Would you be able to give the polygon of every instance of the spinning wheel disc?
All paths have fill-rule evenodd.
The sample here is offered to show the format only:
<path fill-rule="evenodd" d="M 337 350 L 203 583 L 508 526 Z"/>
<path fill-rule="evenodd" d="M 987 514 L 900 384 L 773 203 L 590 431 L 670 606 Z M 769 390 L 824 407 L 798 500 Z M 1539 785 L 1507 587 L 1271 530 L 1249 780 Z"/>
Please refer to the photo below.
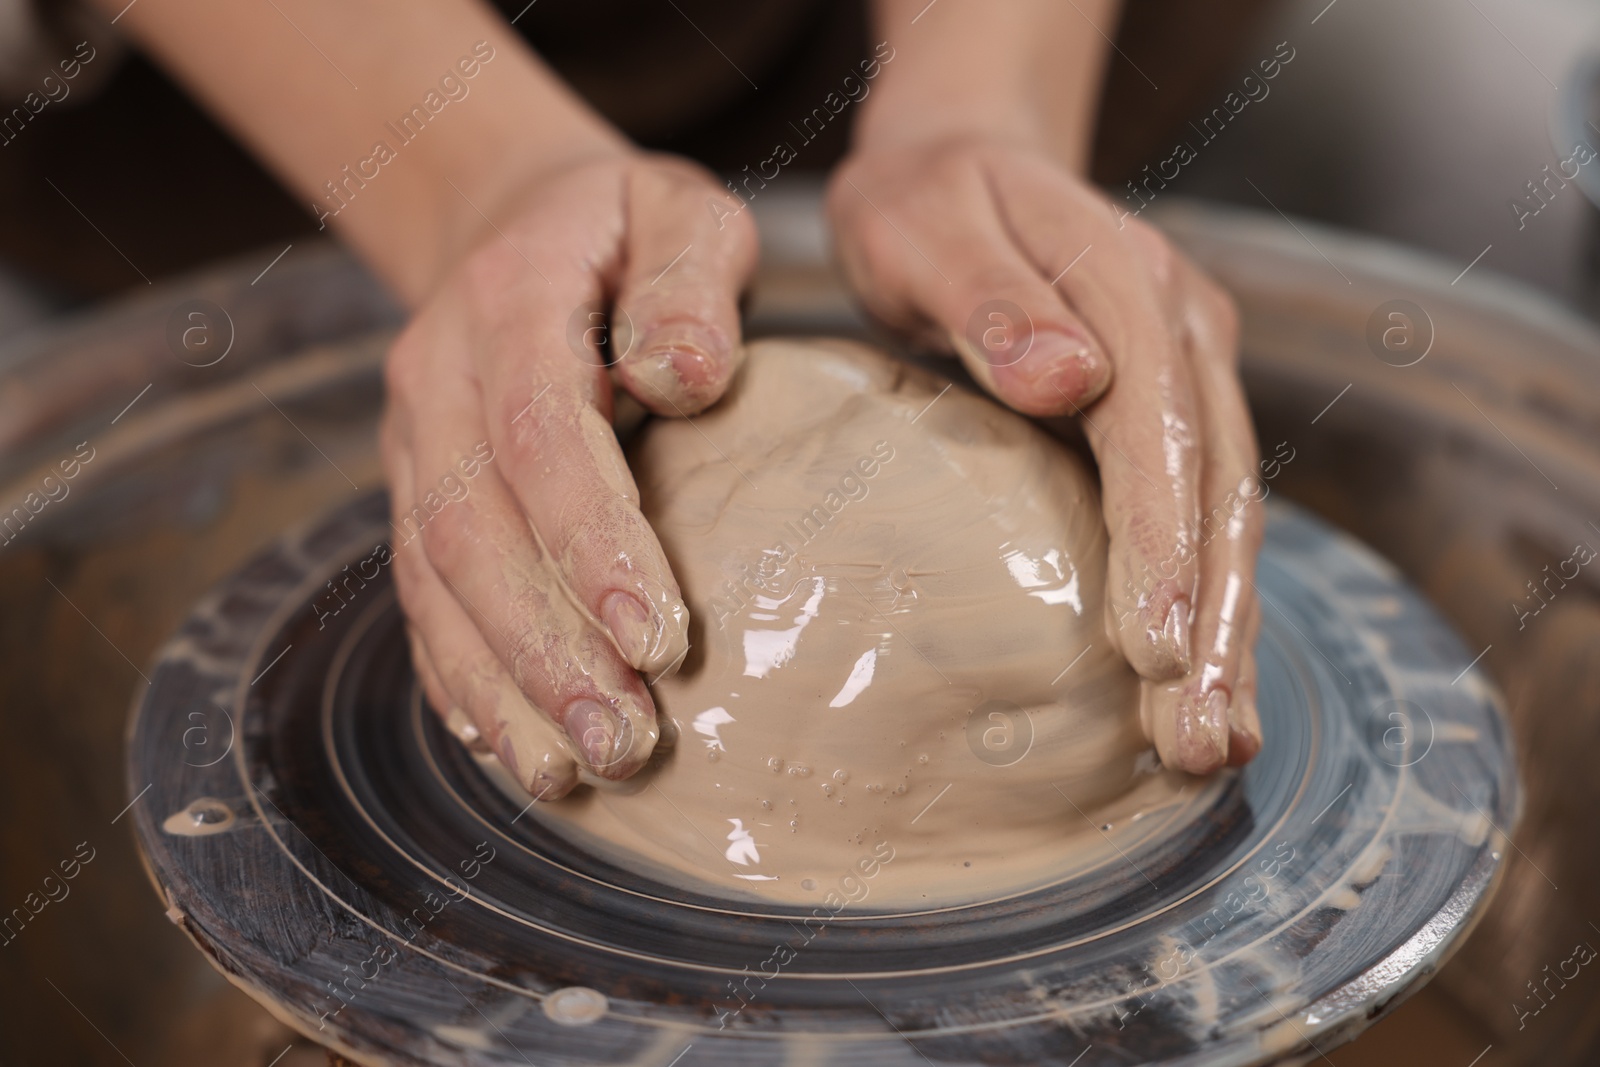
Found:
<path fill-rule="evenodd" d="M 1257 1063 L 1327 1051 L 1428 977 L 1482 911 L 1515 816 L 1516 787 L 1505 727 L 1491 690 L 1455 637 L 1382 560 L 1302 512 L 1273 507 L 1257 582 L 1263 598 L 1259 700 L 1266 748 L 1248 767 L 1188 793 L 1183 817 L 1112 830 L 1119 859 L 1007 898 L 921 911 L 875 910 L 870 895 L 837 908 L 792 908 L 671 887 L 603 860 L 529 819 L 424 707 L 386 571 L 331 612 L 325 584 L 388 537 L 385 500 L 370 496 L 260 557 L 204 601 L 165 649 L 132 724 L 130 795 L 150 787 L 134 817 L 149 867 L 173 917 L 224 972 L 295 1027 L 364 1061 L 385 1063 L 725 1065 Z"/>

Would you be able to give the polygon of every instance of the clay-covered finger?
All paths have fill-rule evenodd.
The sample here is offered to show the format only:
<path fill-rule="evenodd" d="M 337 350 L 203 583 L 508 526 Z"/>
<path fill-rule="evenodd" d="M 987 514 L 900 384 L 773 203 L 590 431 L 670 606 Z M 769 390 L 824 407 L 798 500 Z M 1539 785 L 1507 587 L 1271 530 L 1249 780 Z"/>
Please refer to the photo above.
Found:
<path fill-rule="evenodd" d="M 410 451 L 401 450 L 411 468 L 409 492 L 402 478 L 394 483 L 396 539 L 421 543 L 429 562 L 528 700 L 572 737 L 577 755 L 602 776 L 625 777 L 647 760 L 657 734 L 653 701 L 611 637 L 566 585 L 524 510 L 501 476 L 503 465 L 483 423 L 485 408 L 478 381 L 458 373 L 432 373 L 404 360 L 442 352 L 449 337 L 402 340 L 391 360 L 388 377 L 391 407 L 416 410 L 415 397 L 426 389 L 428 419 L 408 421 Z M 430 628 L 418 623 L 431 650 L 441 654 Z M 583 365 L 569 359 L 569 373 L 580 373 Z M 560 464 L 560 455 L 549 455 L 546 461 Z M 489 404 L 488 416 L 494 418 L 497 405 Z"/>
<path fill-rule="evenodd" d="M 447 689 L 416 627 L 408 621 L 405 627 L 413 668 L 416 673 L 430 707 L 460 740 L 467 744 L 479 739 L 479 731 L 472 719 L 461 709 Z"/>
<path fill-rule="evenodd" d="M 1230 762 L 1232 728 L 1244 720 L 1234 712 L 1241 666 L 1251 638 L 1250 623 L 1255 604 L 1253 574 L 1264 528 L 1263 491 L 1256 473 L 1256 447 L 1246 404 L 1235 371 L 1236 319 L 1227 296 L 1184 266 L 1180 283 L 1188 294 L 1185 323 L 1194 370 L 1202 437 L 1202 516 L 1193 533 L 1200 561 L 1192 630 L 1194 661 L 1186 678 L 1157 691 L 1152 711 L 1159 737 L 1170 736 L 1160 723 L 1165 716 L 1173 719 L 1169 751 L 1160 752 L 1165 763 L 1202 774 Z"/>
<path fill-rule="evenodd" d="M 1062 175 L 1058 168 L 1036 157 L 1019 157 L 990 175 L 1008 227 L 1036 266 L 1057 271 L 1055 287 L 1096 336 L 1114 364 L 1116 376 L 1102 400 L 1081 410 L 1084 431 L 1100 467 L 1106 524 L 1111 537 L 1106 604 L 1107 635 L 1144 679 L 1158 681 L 1184 676 L 1190 668 L 1190 631 L 1196 575 L 1196 550 L 1191 533 L 1198 512 L 1199 438 L 1194 384 L 1179 329 L 1184 311 L 1183 291 L 1176 283 L 1179 258 L 1158 232 L 1134 220 L 1119 220 L 1099 195 Z"/>
<path fill-rule="evenodd" d="M 996 204 L 984 172 L 971 159 L 933 165 L 944 170 L 937 185 L 920 185 L 915 196 L 881 205 L 869 200 L 866 192 L 848 183 L 836 185 L 829 198 L 836 225 L 859 228 L 859 239 L 847 246 L 846 268 L 873 311 L 892 323 L 933 323 L 933 334 L 945 338 L 979 382 L 1008 406 L 1031 415 L 1057 415 L 1092 402 L 1104 392 L 1112 378 L 1112 365 L 1099 340 L 1017 245 Z"/>
<path fill-rule="evenodd" d="M 473 359 L 478 379 L 467 383 L 459 376 L 428 379 L 431 409 L 483 410 L 488 437 L 470 447 L 512 492 L 522 513 L 523 537 L 537 537 L 567 595 L 563 602 L 612 639 L 628 664 L 653 676 L 682 660 L 687 650 L 687 609 L 657 538 L 639 510 L 637 490 L 610 423 L 611 387 L 606 368 L 572 350 L 568 333 L 569 320 L 602 296 L 597 275 L 567 273 L 547 285 L 532 283 L 512 302 L 501 300 L 466 310 L 479 323 Z M 564 219 L 554 219 L 523 239 L 561 241 Z M 454 462 L 450 454 L 440 453 L 438 464 Z"/>
<path fill-rule="evenodd" d="M 996 221 L 994 228 L 952 235 L 949 244 L 936 245 L 956 267 L 949 286 L 928 281 L 917 294 L 927 313 L 941 326 L 973 376 L 1005 404 L 1028 415 L 1046 416 L 1070 413 L 1099 399 L 1112 381 L 1112 365 L 1093 332 L 1067 307 L 1060 296 L 1014 248 Z"/>
<path fill-rule="evenodd" d="M 380 452 L 390 486 L 407 487 L 402 493 L 390 493 L 391 516 L 397 516 L 399 501 L 408 495 L 413 465 L 410 458 L 409 423 L 394 407 L 388 408 L 380 426 L 379 439 Z M 441 676 L 433 665 L 415 621 L 408 614 L 405 628 L 413 665 L 428 701 L 434 711 L 448 721 L 455 717 L 467 722 L 471 721 L 460 709 L 455 696 L 445 685 Z M 395 565 L 399 539 L 384 548 L 387 563 L 392 566 L 402 608 L 408 608 L 406 583 L 400 577 L 401 568 Z M 460 723 L 451 725 L 452 732 L 461 738 Z M 418 545 L 412 551 L 421 551 Z"/>
<path fill-rule="evenodd" d="M 469 495 L 444 507 L 430 520 L 423 533 L 428 559 L 463 607 L 484 642 L 507 667 L 518 688 L 570 737 L 582 762 L 604 777 L 627 777 L 648 758 L 657 736 L 654 705 L 641 679 L 576 601 L 529 525 L 528 518 L 495 469 L 485 469 L 476 480 Z M 418 471 L 448 468 L 447 452 L 434 453 L 419 442 Z"/>
<path fill-rule="evenodd" d="M 493 651 L 486 644 L 466 612 L 420 551 L 401 552 L 393 558 L 397 587 L 423 648 L 419 668 L 428 671 L 449 696 L 451 712 L 460 711 L 470 722 L 473 730 L 457 733 L 468 744 L 481 740 L 514 777 L 538 799 L 555 799 L 566 794 L 578 782 L 572 742 L 527 700 Z"/>
<path fill-rule="evenodd" d="M 1239 673 L 1230 710 L 1229 765 L 1240 766 L 1252 759 L 1258 754 L 1265 740 L 1262 729 L 1257 701 L 1257 663 L 1254 649 L 1259 630 L 1260 609 L 1258 603 L 1250 612 L 1245 628 L 1245 646 L 1241 657 Z"/>
<path fill-rule="evenodd" d="M 622 275 L 612 314 L 612 341 L 617 379 L 632 395 L 658 415 L 695 415 L 722 395 L 741 357 L 738 299 L 755 265 L 757 243 L 752 215 L 736 198 L 716 187 L 711 178 L 688 163 L 676 162 L 636 173 L 626 189 L 629 224 Z"/>
<path fill-rule="evenodd" d="M 476 752 L 487 755 L 493 754 L 489 740 L 477 724 L 476 719 L 451 696 L 418 630 L 408 623 L 406 630 L 413 665 L 421 682 L 430 708 L 441 719 L 447 730 L 463 744 Z M 529 708 L 529 714 L 538 714 Z"/>
<path fill-rule="evenodd" d="M 1106 250 L 1096 273 L 1086 272 L 1066 287 L 1073 303 L 1102 336 L 1112 337 L 1118 376 L 1104 399 L 1082 413 L 1085 432 L 1100 469 L 1106 526 L 1110 534 L 1106 607 L 1107 633 L 1137 672 L 1147 680 L 1160 681 L 1186 675 L 1193 665 L 1193 628 L 1198 565 L 1194 529 L 1198 508 L 1202 442 L 1194 374 L 1175 329 L 1159 273 L 1152 272 L 1148 252 L 1134 246 L 1143 238 L 1114 231 L 1100 235 Z"/>
<path fill-rule="evenodd" d="M 393 536 L 387 552 L 399 600 L 405 614 L 414 663 L 429 699 L 455 735 L 469 745 L 488 747 L 523 785 L 541 799 L 553 799 L 568 792 L 578 779 L 571 746 L 545 717 L 526 700 L 426 558 L 418 517 L 428 516 L 407 504 L 416 494 L 409 418 L 392 405 L 384 420 L 380 441 L 390 492 Z"/>
<path fill-rule="evenodd" d="M 598 297 L 592 281 L 564 281 L 548 290 L 535 287 L 476 355 L 488 417 L 493 471 L 511 490 L 523 516 L 524 531 L 537 537 L 568 594 L 566 602 L 611 636 L 624 659 L 636 669 L 655 676 L 686 655 L 688 612 L 659 542 L 639 509 L 638 491 L 609 420 L 611 404 L 610 385 L 603 366 L 576 357 L 567 347 L 565 306 Z"/>
<path fill-rule="evenodd" d="M 1230 521 L 1226 531 L 1213 536 L 1201 561 L 1202 575 L 1214 566 L 1222 571 L 1224 595 L 1214 601 L 1202 595 L 1196 614 L 1196 629 L 1205 628 L 1211 639 L 1206 662 L 1217 670 L 1216 687 L 1229 691 L 1229 763 L 1239 765 L 1251 759 L 1262 743 L 1255 705 L 1255 667 L 1253 654 L 1261 612 L 1253 577 L 1265 530 L 1265 487 L 1259 475 L 1259 454 L 1249 410 L 1237 371 L 1237 313 L 1228 295 L 1185 262 L 1192 335 L 1195 339 L 1196 377 L 1206 413 L 1208 469 L 1204 482 L 1207 493 L 1219 494 Z"/>
<path fill-rule="evenodd" d="M 511 489 L 576 607 L 612 636 L 625 661 L 652 678 L 671 668 L 687 654 L 688 611 L 658 539 L 639 509 L 639 492 L 612 428 L 584 390 L 567 383 L 549 384 L 527 415 L 508 424 L 497 440 L 495 468 Z"/>

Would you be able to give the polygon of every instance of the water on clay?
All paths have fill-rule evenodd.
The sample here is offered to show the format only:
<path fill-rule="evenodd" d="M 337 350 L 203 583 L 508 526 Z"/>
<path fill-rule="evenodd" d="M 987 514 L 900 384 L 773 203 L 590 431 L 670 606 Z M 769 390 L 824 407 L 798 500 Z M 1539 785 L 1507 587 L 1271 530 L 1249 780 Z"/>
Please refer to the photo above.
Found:
<path fill-rule="evenodd" d="M 756 344 L 728 397 L 693 423 L 664 419 L 647 425 L 630 449 L 644 510 L 661 539 L 695 620 L 686 662 L 652 691 L 678 742 L 625 782 L 599 782 L 534 810 L 545 823 L 621 862 L 737 895 L 794 903 L 870 893 L 874 907 L 955 902 L 1017 891 L 1112 860 L 1121 843 L 1172 830 L 1204 783 L 1160 768 L 1139 726 L 1137 678 L 1103 635 L 1107 539 L 1094 479 L 1076 457 L 1024 418 L 870 348 L 845 342 L 769 341 Z"/>

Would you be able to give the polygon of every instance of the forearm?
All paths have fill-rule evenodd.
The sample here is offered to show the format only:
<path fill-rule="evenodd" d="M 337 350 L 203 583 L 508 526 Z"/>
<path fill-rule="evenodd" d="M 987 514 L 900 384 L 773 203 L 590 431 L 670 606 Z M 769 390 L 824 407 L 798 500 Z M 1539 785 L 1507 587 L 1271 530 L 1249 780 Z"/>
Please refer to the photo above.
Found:
<path fill-rule="evenodd" d="M 144 0 L 128 10 L 119 22 L 267 163 L 409 303 L 415 305 L 454 261 L 490 228 L 486 220 L 532 176 L 580 159 L 625 149 L 625 142 L 553 75 L 497 14 L 474 0 L 271 0 L 263 3 L 219 4 L 212 0 Z M 110 13 L 123 9 L 126 0 L 96 0 Z"/>
<path fill-rule="evenodd" d="M 876 33 L 896 50 L 859 117 L 856 145 L 874 148 L 979 133 L 1043 146 L 1078 174 L 1086 169 L 1110 36 L 1114 36 L 1120 0 L 936 0 L 873 0 Z"/>

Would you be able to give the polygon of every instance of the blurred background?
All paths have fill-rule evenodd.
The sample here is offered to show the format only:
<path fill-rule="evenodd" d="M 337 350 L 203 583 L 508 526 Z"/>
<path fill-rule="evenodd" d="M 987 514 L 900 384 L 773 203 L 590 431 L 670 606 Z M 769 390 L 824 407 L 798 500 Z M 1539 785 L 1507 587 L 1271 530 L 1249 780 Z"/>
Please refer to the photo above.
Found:
<path fill-rule="evenodd" d="M 1202 147 L 1160 195 L 1213 198 L 1371 233 L 1528 282 L 1591 316 L 1600 314 L 1600 259 L 1596 209 L 1581 188 L 1600 198 L 1600 159 L 1582 168 L 1576 183 L 1551 183 L 1536 202 L 1528 186 L 1569 158 L 1579 140 L 1600 147 L 1600 9 L 1585 0 L 1241 0 L 1209 5 L 1134 0 L 1126 9 L 1096 150 L 1095 176 L 1117 196 L 1168 156 L 1178 136 Z M 64 100 L 51 103 L 0 147 L 0 333 L 13 334 L 42 320 L 228 255 L 310 241 L 313 218 L 152 64 L 122 44 L 105 18 L 69 4 L 39 6 L 48 19 L 41 27 L 28 0 L 0 0 L 0 96 L 15 107 L 45 69 L 86 39 L 97 52 Z M 612 119 L 647 145 L 683 152 L 730 171 L 765 154 L 784 117 L 805 113 L 867 46 L 862 4 L 837 0 L 775 5 L 767 12 L 710 0 L 688 6 L 777 87 L 757 103 L 736 75 L 711 63 L 661 67 L 659 56 L 694 55 L 705 45 L 671 7 L 639 36 L 666 45 L 631 54 L 610 45 L 621 5 L 546 3 L 528 8 L 518 23 L 546 57 Z M 1295 57 L 1219 136 L 1203 143 L 1192 128 L 1283 42 Z M 793 166 L 819 174 L 845 149 L 848 130 L 839 122 Z M 1543 209 L 1522 218 L 1511 204 L 1518 199 Z M 682 84 L 673 102 L 662 83 Z M 526 6 L 506 0 L 508 15 Z"/>

